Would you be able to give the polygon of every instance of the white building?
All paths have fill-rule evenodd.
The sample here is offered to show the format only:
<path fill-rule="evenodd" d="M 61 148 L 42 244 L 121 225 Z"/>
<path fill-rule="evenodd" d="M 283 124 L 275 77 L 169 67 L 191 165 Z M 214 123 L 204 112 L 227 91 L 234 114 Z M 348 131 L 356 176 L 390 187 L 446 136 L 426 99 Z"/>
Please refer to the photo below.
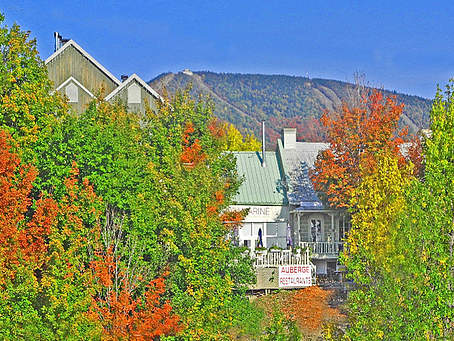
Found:
<path fill-rule="evenodd" d="M 236 204 L 230 208 L 237 210 L 248 209 L 248 213 L 243 222 L 242 226 L 238 232 L 238 239 L 239 245 L 248 247 L 254 251 L 258 246 L 268 248 L 274 246 L 286 249 L 287 245 L 288 206 L 283 179 L 283 174 L 277 156 L 276 152 L 265 152 L 265 164 L 263 164 L 262 154 L 258 152 L 234 152 L 237 159 L 237 168 L 239 176 L 243 178 L 243 182 L 236 198 Z"/>
<path fill-rule="evenodd" d="M 326 207 L 318 197 L 314 190 L 309 175 L 309 170 L 314 166 L 318 153 L 329 146 L 325 143 L 296 142 L 296 129 L 290 128 L 284 128 L 282 138 L 278 140 L 276 152 L 265 152 L 265 160 L 264 165 L 262 158 L 263 152 L 236 152 L 237 162 L 237 168 L 240 176 L 244 177 L 244 181 L 235 199 L 236 203 L 231 209 L 250 209 L 237 234 L 239 245 L 249 247 L 253 252 L 259 245 L 265 248 L 276 246 L 283 249 L 310 249 L 311 261 L 315 264 L 318 275 L 325 275 L 339 270 L 337 264 L 339 253 L 343 248 L 343 241 L 349 229 L 349 218 L 347 212 Z M 260 244 L 260 233 L 263 237 Z"/>

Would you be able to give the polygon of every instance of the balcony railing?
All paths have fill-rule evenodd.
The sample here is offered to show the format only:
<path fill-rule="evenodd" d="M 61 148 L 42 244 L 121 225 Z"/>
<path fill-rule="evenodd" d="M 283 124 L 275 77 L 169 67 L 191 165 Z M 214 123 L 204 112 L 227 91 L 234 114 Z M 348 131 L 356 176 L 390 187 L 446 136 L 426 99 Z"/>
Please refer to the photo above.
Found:
<path fill-rule="evenodd" d="M 277 268 L 283 265 L 309 265 L 311 270 L 312 278 L 312 285 L 316 285 L 316 266 L 311 262 L 310 257 L 310 250 L 308 249 L 304 250 L 298 249 L 296 251 L 288 250 L 269 250 L 257 251 L 250 253 L 251 258 L 252 257 L 257 273 L 261 272 L 266 271 L 266 268 Z M 276 288 L 278 288 L 277 280 L 276 278 L 275 283 Z M 277 271 L 274 276 L 278 276 Z"/>
<path fill-rule="evenodd" d="M 306 251 L 297 250 L 297 252 L 293 252 L 292 250 L 283 250 L 261 251 L 255 251 L 253 254 L 254 263 L 255 267 L 276 267 L 280 265 L 308 265 L 312 264 L 310 260 L 310 253 L 309 249 L 305 250 Z"/>
<path fill-rule="evenodd" d="M 334 256 L 338 256 L 339 254 L 343 249 L 343 243 L 341 242 L 301 242 L 300 241 L 299 246 L 305 249 L 311 250 L 312 256 L 313 257 Z"/>

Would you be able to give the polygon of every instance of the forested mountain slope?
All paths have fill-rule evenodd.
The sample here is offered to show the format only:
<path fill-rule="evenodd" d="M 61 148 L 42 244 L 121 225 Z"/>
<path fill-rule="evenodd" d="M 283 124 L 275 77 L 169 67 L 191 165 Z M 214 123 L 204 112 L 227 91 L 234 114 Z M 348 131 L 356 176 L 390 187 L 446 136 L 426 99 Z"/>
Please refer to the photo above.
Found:
<path fill-rule="evenodd" d="M 323 134 L 319 124 L 318 119 L 325 110 L 332 110 L 351 96 L 355 85 L 349 83 L 333 80 L 280 75 L 236 74 L 229 73 L 199 72 L 187 71 L 182 72 L 161 74 L 149 83 L 153 88 L 162 93 L 164 88 L 171 93 L 192 83 L 192 93 L 196 95 L 201 94 L 210 95 L 214 102 L 216 116 L 236 125 L 240 130 L 252 130 L 258 137 L 260 132 L 260 120 L 266 120 L 268 125 L 268 142 L 273 142 L 277 138 L 282 127 L 287 126 L 297 127 L 299 138 L 310 141 L 319 141 L 323 139 Z M 409 127 L 410 133 L 428 125 L 428 116 L 432 101 L 421 97 L 402 94 L 390 91 L 385 91 L 386 95 L 395 94 L 398 101 L 405 104 L 404 114 L 400 123 Z"/>

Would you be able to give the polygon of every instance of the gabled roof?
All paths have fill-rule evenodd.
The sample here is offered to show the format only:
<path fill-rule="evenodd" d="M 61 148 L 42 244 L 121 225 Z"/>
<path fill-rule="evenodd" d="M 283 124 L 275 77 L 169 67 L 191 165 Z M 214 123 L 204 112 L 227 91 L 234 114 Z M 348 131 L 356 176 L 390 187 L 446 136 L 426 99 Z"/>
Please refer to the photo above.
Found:
<path fill-rule="evenodd" d="M 265 152 L 266 167 L 262 167 L 261 162 L 261 154 L 257 152 L 233 152 L 237 160 L 237 169 L 239 176 L 245 178 L 240 187 L 239 192 L 234 199 L 235 203 L 241 205 L 274 205 L 278 206 L 287 204 L 285 189 L 282 179 L 283 174 L 280 169 L 278 160 L 275 152 Z"/>
<path fill-rule="evenodd" d="M 70 40 L 67 42 L 44 61 L 46 65 L 68 48 L 71 46 L 75 48 L 77 50 L 85 57 L 91 62 L 101 71 L 116 84 L 119 85 L 121 84 L 121 81 L 119 80 L 105 68 L 89 54 L 73 40 Z"/>
<path fill-rule="evenodd" d="M 111 99 L 129 84 L 135 80 L 136 81 L 147 91 L 154 97 L 163 101 L 163 98 L 153 89 L 136 74 L 133 74 L 116 88 L 108 95 L 105 98 L 106 101 L 109 101 Z"/>
<path fill-rule="evenodd" d="M 72 81 L 85 91 L 90 97 L 94 98 L 95 96 L 79 82 L 72 76 L 71 76 L 59 86 L 58 87 L 55 91 L 57 91 L 59 90 Z"/>
<path fill-rule="evenodd" d="M 281 158 L 288 188 L 287 196 L 290 204 L 299 206 L 304 209 L 325 209 L 324 205 L 318 197 L 313 187 L 312 182 L 309 177 L 309 170 L 313 167 L 319 152 L 328 148 L 330 144 L 324 143 L 296 142 L 295 148 L 289 149 L 284 149 L 280 138 L 278 141 L 278 151 Z"/>

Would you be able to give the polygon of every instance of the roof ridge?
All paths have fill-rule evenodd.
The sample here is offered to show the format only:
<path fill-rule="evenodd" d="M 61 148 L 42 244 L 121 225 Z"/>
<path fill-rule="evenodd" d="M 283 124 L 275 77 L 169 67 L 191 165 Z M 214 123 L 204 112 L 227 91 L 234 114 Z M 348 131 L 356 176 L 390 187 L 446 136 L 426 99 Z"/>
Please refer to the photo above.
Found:
<path fill-rule="evenodd" d="M 57 50 L 50 56 L 44 61 L 46 65 L 65 50 L 70 46 L 72 46 L 88 59 L 91 62 L 102 72 L 115 83 L 118 85 L 121 85 L 121 81 L 119 80 L 111 73 L 101 64 L 93 57 L 80 46 L 74 40 L 70 39 L 69 41 L 65 43 L 62 47 Z"/>
<path fill-rule="evenodd" d="M 163 102 L 163 98 L 153 89 L 135 73 L 132 74 L 132 75 L 128 77 L 128 79 L 123 82 L 109 94 L 105 97 L 106 102 L 107 101 L 109 100 L 128 84 L 135 80 L 141 85 L 150 93 L 155 97 Z"/>

